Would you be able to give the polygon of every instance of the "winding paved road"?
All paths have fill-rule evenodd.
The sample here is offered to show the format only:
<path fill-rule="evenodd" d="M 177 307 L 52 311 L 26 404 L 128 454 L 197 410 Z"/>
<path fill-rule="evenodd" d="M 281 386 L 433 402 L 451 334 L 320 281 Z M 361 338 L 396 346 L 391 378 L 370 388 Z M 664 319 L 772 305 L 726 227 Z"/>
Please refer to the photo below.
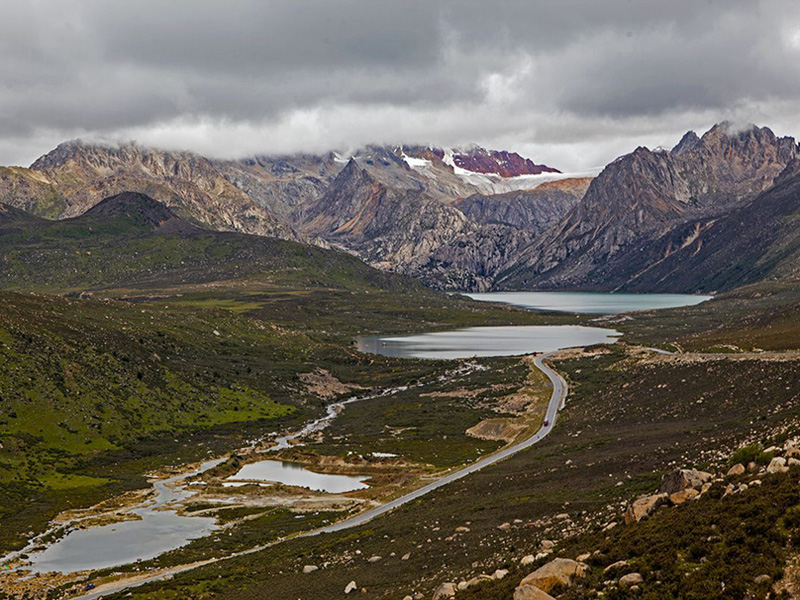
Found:
<path fill-rule="evenodd" d="M 545 419 L 549 425 L 544 425 L 532 436 L 518 443 L 500 450 L 450 474 L 443 476 L 432 482 L 385 504 L 352 517 L 323 528 L 303 533 L 296 537 L 307 537 L 340 531 L 364 524 L 379 516 L 391 511 L 407 503 L 417 499 L 437 489 L 502 460 L 536 444 L 553 430 L 558 412 L 564 405 L 568 389 L 566 382 L 560 375 L 544 363 L 544 359 L 550 355 L 535 357 L 534 363 L 550 380 L 553 385 L 553 390 L 547 409 Z"/>
<path fill-rule="evenodd" d="M 534 358 L 534 365 L 545 374 L 554 386 L 544 419 L 548 424 L 544 425 L 532 436 L 518 443 L 504 448 L 465 467 L 441 477 L 417 489 L 387 503 L 331 525 L 294 536 L 218 559 L 211 559 L 190 565 L 186 565 L 134 581 L 122 582 L 99 587 L 93 591 L 75 598 L 72 600 L 93 600 L 134 587 L 169 578 L 176 574 L 194 569 L 204 565 L 260 551 L 283 541 L 299 538 L 337 532 L 362 525 L 401 506 L 426 495 L 433 491 L 507 458 L 536 444 L 551 432 L 555 424 L 558 412 L 564 405 L 568 391 L 567 382 L 544 362 L 552 354 L 545 354 Z"/>

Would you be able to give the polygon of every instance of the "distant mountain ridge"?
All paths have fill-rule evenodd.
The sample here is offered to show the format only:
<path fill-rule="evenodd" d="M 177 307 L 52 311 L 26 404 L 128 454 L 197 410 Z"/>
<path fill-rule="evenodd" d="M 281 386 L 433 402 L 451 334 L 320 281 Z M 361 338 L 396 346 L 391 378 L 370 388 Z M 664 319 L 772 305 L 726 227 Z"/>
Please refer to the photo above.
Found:
<path fill-rule="evenodd" d="M 771 130 L 753 126 L 736 131 L 730 123 L 719 123 L 699 138 L 691 131 L 670 151 L 640 148 L 613 161 L 590 184 L 585 195 L 560 223 L 523 251 L 514 264 L 498 277 L 499 286 L 510 289 L 522 288 L 553 289 L 575 288 L 592 289 L 624 289 L 629 279 L 638 276 L 632 267 L 640 263 L 641 250 L 674 228 L 699 219 L 708 219 L 737 209 L 771 187 L 778 176 L 799 154 L 794 138 L 775 136 Z"/>
<path fill-rule="evenodd" d="M 347 156 L 335 152 L 276 157 L 258 156 L 240 160 L 212 160 L 190 153 L 155 150 L 132 145 L 110 147 L 70 142 L 61 145 L 28 168 L 0 167 L 0 201 L 36 215 L 61 219 L 89 212 L 103 198 L 127 191 L 143 193 L 171 208 L 181 221 L 163 220 L 162 229 L 188 226 L 277 237 L 347 251 L 379 269 L 411 275 L 434 287 L 465 290 L 520 289 L 664 290 L 673 291 L 726 289 L 751 276 L 716 278 L 705 269 L 720 269 L 720 255 L 739 265 L 737 254 L 718 247 L 723 243 L 747 253 L 732 236 L 734 215 L 744 215 L 760 229 L 758 246 L 783 243 L 775 235 L 792 237 L 789 228 L 771 224 L 758 214 L 760 198 L 771 199 L 769 214 L 780 220 L 789 202 L 783 194 L 780 209 L 767 194 L 772 187 L 790 180 L 799 149 L 793 137 L 778 137 L 767 127 L 738 127 L 723 121 L 700 136 L 689 130 L 671 150 L 639 148 L 610 162 L 597 177 L 564 173 L 511 152 L 472 147 L 461 149 L 414 146 L 367 146 Z M 777 260 L 785 277 L 794 273 L 789 258 Z M 758 267 L 763 276 L 776 270 Z"/>
<path fill-rule="evenodd" d="M 502 232 L 494 221 L 474 220 L 462 212 L 455 200 L 480 193 L 482 206 L 489 212 L 494 191 L 535 189 L 553 177 L 567 181 L 569 176 L 512 152 L 488 150 L 476 146 L 463 150 L 394 146 L 370 146 L 357 151 L 347 159 L 337 153 L 277 157 L 259 156 L 235 161 L 211 160 L 191 153 L 156 150 L 132 144 L 113 146 L 66 142 L 34 162 L 30 169 L 0 167 L 0 200 L 41 216 L 62 219 L 86 213 L 104 197 L 127 191 L 140 192 L 161 201 L 189 223 L 204 228 L 255 234 L 300 241 L 325 247 L 332 244 L 382 269 L 412 274 L 439 288 L 467 285 L 488 288 L 498 260 L 496 246 L 519 247 L 531 237 L 516 230 L 541 231 L 542 225 L 563 214 L 580 196 L 580 189 L 558 190 L 551 187 L 517 201 L 517 218 L 503 224 Z M 471 245 L 472 256 L 465 271 L 454 274 L 449 267 L 459 257 L 450 245 Z M 343 188 L 340 177 L 350 180 L 349 163 L 361 174 Z M 374 186 L 380 187 L 380 196 L 367 201 Z M 498 211 L 509 204 L 505 198 L 497 197 Z"/>
<path fill-rule="evenodd" d="M 62 218 L 80 215 L 106 197 L 126 191 L 133 191 L 146 194 L 173 208 L 186 219 L 199 225 L 224 231 L 238 231 L 287 239 L 297 239 L 297 235 L 223 176 L 209 159 L 187 152 L 167 152 L 129 144 L 116 147 L 67 142 L 40 158 L 31 165 L 30 171 L 45 177 L 52 189 L 57 190 L 61 200 L 61 212 L 47 216 Z"/>

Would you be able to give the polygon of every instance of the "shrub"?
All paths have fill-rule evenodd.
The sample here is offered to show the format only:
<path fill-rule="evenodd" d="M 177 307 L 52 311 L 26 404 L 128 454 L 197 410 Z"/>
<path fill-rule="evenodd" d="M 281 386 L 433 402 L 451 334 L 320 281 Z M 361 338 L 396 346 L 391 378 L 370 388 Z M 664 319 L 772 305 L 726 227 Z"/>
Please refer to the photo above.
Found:
<path fill-rule="evenodd" d="M 746 465 L 752 462 L 763 465 L 769 463 L 773 456 L 772 453 L 766 453 L 760 443 L 756 443 L 741 447 L 732 454 L 730 460 L 731 465 L 739 463 Z"/>

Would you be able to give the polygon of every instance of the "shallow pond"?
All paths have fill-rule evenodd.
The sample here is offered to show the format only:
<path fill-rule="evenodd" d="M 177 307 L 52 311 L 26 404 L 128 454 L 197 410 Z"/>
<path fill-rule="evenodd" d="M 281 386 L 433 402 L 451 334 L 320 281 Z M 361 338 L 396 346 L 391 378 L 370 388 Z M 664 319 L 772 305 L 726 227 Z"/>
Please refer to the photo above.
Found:
<path fill-rule="evenodd" d="M 231 482 L 256 481 L 276 482 L 292 486 L 304 487 L 311 490 L 336 494 L 367 488 L 363 481 L 368 478 L 345 475 L 337 475 L 317 473 L 311 471 L 299 464 L 273 460 L 265 460 L 244 465 L 238 473 L 228 478 Z"/>
<path fill-rule="evenodd" d="M 221 460 L 204 462 L 198 471 L 154 482 L 156 498 L 129 512 L 139 519 L 84 529 L 75 529 L 42 551 L 30 554 L 31 570 L 35 572 L 45 572 L 56 571 L 65 573 L 88 569 L 101 569 L 154 558 L 168 551 L 183 546 L 191 540 L 208 535 L 215 527 L 215 519 L 207 517 L 189 517 L 179 515 L 169 506 L 195 493 L 178 484 L 183 480 L 219 464 Z"/>

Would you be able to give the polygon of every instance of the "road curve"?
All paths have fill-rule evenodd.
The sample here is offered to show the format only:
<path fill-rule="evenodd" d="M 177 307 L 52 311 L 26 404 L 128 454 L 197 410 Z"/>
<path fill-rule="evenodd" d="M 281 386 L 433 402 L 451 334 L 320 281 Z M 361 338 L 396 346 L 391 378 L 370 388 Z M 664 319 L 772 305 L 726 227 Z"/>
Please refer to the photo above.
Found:
<path fill-rule="evenodd" d="M 553 389 L 546 413 L 545 419 L 549 425 L 544 425 L 532 436 L 516 444 L 504 448 L 471 464 L 387 503 L 326 527 L 300 534 L 294 537 L 308 537 L 326 533 L 337 532 L 364 524 L 379 516 L 391 511 L 403 505 L 486 467 L 496 463 L 536 444 L 552 431 L 555 424 L 558 411 L 563 407 L 568 389 L 566 382 L 560 375 L 544 363 L 544 359 L 550 355 L 535 357 L 534 363 L 551 381 Z"/>
<path fill-rule="evenodd" d="M 538 443 L 553 430 L 559 410 L 563 408 L 568 391 L 568 385 L 561 376 L 544 362 L 552 353 L 534 357 L 534 365 L 546 375 L 553 385 L 553 389 L 545 415 L 545 424 L 532 436 L 520 442 L 504 448 L 469 465 L 439 478 L 415 490 L 382 505 L 328 526 L 299 534 L 281 541 L 337 532 L 359 526 L 466 476 L 503 460 Z M 86 594 L 73 598 L 73 600 L 93 600 L 134 587 L 169 578 L 173 575 L 215 562 L 257 552 L 275 544 L 273 543 L 233 554 L 217 560 L 212 559 L 190 565 L 186 565 L 126 583 L 123 581 L 116 585 L 104 586 Z"/>

